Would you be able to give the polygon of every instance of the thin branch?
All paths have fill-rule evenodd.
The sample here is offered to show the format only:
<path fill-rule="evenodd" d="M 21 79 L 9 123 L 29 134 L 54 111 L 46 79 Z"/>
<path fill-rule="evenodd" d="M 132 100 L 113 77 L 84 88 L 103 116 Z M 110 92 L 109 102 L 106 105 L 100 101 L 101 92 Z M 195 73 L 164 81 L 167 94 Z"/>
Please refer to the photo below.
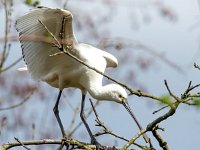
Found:
<path fill-rule="evenodd" d="M 87 143 L 81 142 L 77 140 L 69 139 L 66 138 L 61 140 L 49 139 L 38 140 L 24 141 L 16 142 L 3 144 L 1 148 L 3 148 L 0 150 L 6 150 L 10 149 L 14 147 L 22 146 L 25 145 L 23 146 L 34 145 L 55 145 L 55 144 L 59 145 L 63 143 L 65 145 L 69 145 L 73 147 L 76 147 L 77 149 L 94 150 L 96 149 L 96 145 L 94 145 Z M 107 150 L 120 150 L 120 148 L 111 147 L 107 146 L 105 146 L 103 147 Z"/>
<path fill-rule="evenodd" d="M 39 140 L 25 141 L 21 142 L 25 145 L 35 145 L 50 144 L 59 144 L 59 145 L 63 142 L 60 140 L 46 139 L 42 139 L 44 140 Z M 11 148 L 20 146 L 22 145 L 18 142 L 9 143 L 11 142 L 4 144 L 2 146 L 2 150 L 7 150 Z"/>
<path fill-rule="evenodd" d="M 129 140 L 125 138 L 114 133 L 112 132 L 114 131 L 109 130 L 99 118 L 98 114 L 93 103 L 91 99 L 89 99 L 90 101 L 90 103 L 94 112 L 96 118 L 95 122 L 96 120 L 97 124 L 96 126 L 99 126 L 103 128 L 104 130 L 104 132 L 102 133 L 96 133 L 95 136 L 101 136 L 99 135 L 109 134 L 115 137 L 125 141 L 128 142 Z M 146 148 L 145 147 L 138 144 L 134 142 L 133 144 L 137 146 L 142 149 Z"/>
<path fill-rule="evenodd" d="M 185 72 L 181 69 L 182 68 L 175 63 L 171 61 L 164 56 L 162 52 L 160 53 L 158 53 L 155 49 L 151 48 L 148 46 L 144 44 L 137 40 L 129 39 L 128 38 L 124 39 L 124 40 L 123 42 L 122 38 L 117 38 L 113 39 L 107 38 L 103 38 L 105 39 L 101 39 L 100 42 L 99 46 L 102 47 L 103 44 L 104 48 L 107 46 L 108 48 L 111 44 L 112 47 L 112 45 L 116 47 L 118 46 L 121 47 L 125 45 L 126 46 L 131 48 L 132 50 L 133 48 L 139 50 L 137 49 L 143 50 L 148 53 L 158 58 L 165 63 L 180 73 L 181 73 Z M 119 43 L 118 41 L 120 41 L 120 45 L 118 44 L 118 45 L 115 43 Z M 105 45 L 108 43 L 109 43 L 109 45 Z"/>
<path fill-rule="evenodd" d="M 95 108 L 95 107 L 91 99 L 89 99 L 90 101 L 90 103 L 94 112 L 96 118 L 96 122 L 99 123 L 95 126 L 100 126 L 104 128 L 104 133 L 98 133 L 94 135 L 97 136 L 105 134 L 110 134 L 118 138 L 123 140 L 127 141 L 129 140 L 125 138 L 113 133 L 113 132 L 107 129 L 107 128 L 101 120 L 100 120 Z"/>
<path fill-rule="evenodd" d="M 148 131 L 152 131 L 153 128 L 159 123 L 165 120 L 171 116 L 175 113 L 178 106 L 179 106 L 180 102 L 177 102 L 172 105 L 171 106 L 169 111 L 163 115 L 159 117 L 152 122 L 148 124 L 146 130 Z"/>
<path fill-rule="evenodd" d="M 194 67 L 198 69 L 199 71 L 200 69 L 199 64 L 198 66 L 195 62 L 194 64 Z"/>
<path fill-rule="evenodd" d="M 80 103 L 78 103 L 77 107 L 72 111 L 74 111 L 72 119 L 70 122 L 70 124 L 68 128 L 68 131 L 65 133 L 70 133 L 71 129 L 72 130 L 75 123 L 76 118 L 79 111 L 79 109 Z"/>
<path fill-rule="evenodd" d="M 55 44 L 56 47 L 61 48 L 62 47 L 61 45 L 57 38 L 54 35 L 46 26 L 42 21 L 38 20 L 40 24 L 41 23 L 47 31 L 55 39 L 56 43 L 52 43 Z M 56 44 L 56 43 L 58 43 Z M 58 45 L 57 45 L 58 44 Z"/>
<path fill-rule="evenodd" d="M 23 57 L 21 57 L 19 58 L 11 64 L 5 68 L 1 69 L 0 72 L 0 73 L 4 72 L 8 70 L 14 66 L 21 61 Z"/>
<path fill-rule="evenodd" d="M 194 86 L 190 85 L 193 83 L 190 81 L 188 87 L 184 93 L 185 94 L 182 94 L 181 98 L 183 99 L 187 98 L 190 94 L 188 93 L 190 92 L 196 88 L 200 86 L 200 84 L 198 84 Z"/>
<path fill-rule="evenodd" d="M 171 97 L 172 97 L 177 101 L 181 101 L 181 99 L 173 94 L 170 89 L 166 80 L 164 80 L 165 85 Z"/>
<path fill-rule="evenodd" d="M 164 106 L 161 108 L 153 112 L 152 114 L 155 114 L 164 109 L 169 107 L 169 105 L 165 105 L 167 106 Z"/>
<path fill-rule="evenodd" d="M 4 46 L 0 62 L 0 71 L 3 67 L 4 63 L 6 59 L 6 54 L 8 43 L 8 35 L 10 26 L 9 25 L 9 11 L 8 13 L 9 9 L 8 11 L 9 7 L 8 9 L 9 6 L 8 5 L 9 1 L 5 0 L 4 0 L 3 5 L 4 5 L 5 17 L 5 34 L 4 32 L 5 36 Z"/>
<path fill-rule="evenodd" d="M 93 70 L 98 73 L 110 80 L 118 84 L 127 89 L 130 93 L 129 95 L 133 95 L 132 94 L 136 95 L 140 97 L 141 96 L 146 97 L 160 101 L 162 101 L 162 99 L 158 97 L 150 95 L 146 93 L 144 93 L 139 90 L 134 90 L 129 87 L 125 84 L 116 80 L 102 72 L 91 66 L 87 64 L 86 63 L 75 56 L 73 55 L 69 52 L 62 46 L 62 48 L 61 48 L 58 46 L 57 46 L 60 51 L 61 49 L 61 51 L 69 56 L 78 62 L 92 70 Z M 60 43 L 60 41 L 54 36 L 53 35 L 54 40 L 58 43 L 54 45 L 62 45 L 62 43 Z M 44 24 L 40 21 L 44 27 L 47 31 L 48 33 L 49 31 L 51 36 L 52 34 L 45 25 L 46 24 Z"/>
<path fill-rule="evenodd" d="M 129 141 L 129 142 L 124 145 L 122 149 L 123 150 L 127 150 L 131 145 L 135 143 L 136 140 L 147 132 L 147 130 L 143 129 L 145 130 L 142 130 L 130 140 Z"/>
<path fill-rule="evenodd" d="M 2 108 L 0 108 L 0 111 L 8 110 L 13 109 L 22 105 L 27 101 L 29 100 L 29 99 L 33 94 L 35 92 L 36 88 L 34 88 L 21 102 L 17 104 L 10 106 Z"/>
<path fill-rule="evenodd" d="M 163 150 L 169 150 L 169 147 L 167 143 L 158 132 L 157 129 L 157 127 L 154 127 L 156 128 L 152 130 L 152 132 L 154 136 L 157 140 L 161 148 L 163 148 Z"/>
<path fill-rule="evenodd" d="M 181 102 L 181 99 L 180 99 L 171 92 L 171 90 L 170 90 L 166 80 L 164 81 L 166 82 L 164 82 L 167 89 L 171 97 L 173 97 L 176 101 L 176 102 L 171 104 L 170 106 L 170 110 L 168 112 L 161 116 L 156 119 L 152 122 L 147 125 L 146 129 L 141 131 L 133 138 L 123 147 L 124 150 L 128 148 L 134 141 L 146 132 L 151 131 L 153 131 L 158 123 L 159 123 L 165 120 L 171 116 L 175 113 L 177 108 Z"/>
<path fill-rule="evenodd" d="M 71 137 L 83 123 L 84 122 L 80 121 L 79 124 L 77 124 L 75 128 L 69 133 L 68 132 L 68 137 Z M 93 110 L 91 108 L 90 110 L 86 115 L 86 119 L 92 114 Z M 95 108 L 98 104 L 99 106 L 99 101 L 97 101 L 94 105 Z"/>
<path fill-rule="evenodd" d="M 19 140 L 19 139 L 15 137 L 14 139 L 20 144 L 21 144 L 21 146 L 28 150 L 32 150 L 31 149 L 24 145 L 24 143 Z"/>

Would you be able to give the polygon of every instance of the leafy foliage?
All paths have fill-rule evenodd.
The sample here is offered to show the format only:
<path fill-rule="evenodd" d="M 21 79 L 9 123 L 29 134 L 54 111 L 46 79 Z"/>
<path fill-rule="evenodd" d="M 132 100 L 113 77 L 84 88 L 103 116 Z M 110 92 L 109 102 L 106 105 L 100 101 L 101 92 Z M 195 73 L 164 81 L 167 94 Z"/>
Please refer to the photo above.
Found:
<path fill-rule="evenodd" d="M 161 96 L 161 101 L 159 101 L 163 104 L 167 104 L 168 105 L 172 104 L 172 102 L 171 98 L 169 94 Z"/>
<path fill-rule="evenodd" d="M 35 7 L 39 5 L 40 3 L 40 1 L 38 0 L 25 0 L 25 4 L 27 4 L 27 5 Z"/>

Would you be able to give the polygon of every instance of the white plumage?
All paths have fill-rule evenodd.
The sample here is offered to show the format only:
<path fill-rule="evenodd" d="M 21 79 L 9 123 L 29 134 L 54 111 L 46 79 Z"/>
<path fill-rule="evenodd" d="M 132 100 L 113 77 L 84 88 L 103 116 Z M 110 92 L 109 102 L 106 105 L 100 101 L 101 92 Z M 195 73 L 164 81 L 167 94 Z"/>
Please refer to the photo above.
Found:
<path fill-rule="evenodd" d="M 102 75 L 101 75 L 81 64 L 69 56 L 65 54 L 58 55 L 54 56 L 49 56 L 61 51 L 54 44 L 41 41 L 34 41 L 37 37 L 42 39 L 53 40 L 53 38 L 39 21 L 41 21 L 57 39 L 60 39 L 60 35 L 62 26 L 63 16 L 69 16 L 68 24 L 66 22 L 66 29 L 65 39 L 72 39 L 73 44 L 73 48 L 71 51 L 71 53 L 91 66 L 104 73 L 106 67 L 117 67 L 118 62 L 116 58 L 112 55 L 106 52 L 96 48 L 90 45 L 78 43 L 73 33 L 72 26 L 72 16 L 70 12 L 66 10 L 58 9 L 43 8 L 39 8 L 32 11 L 26 15 L 18 19 L 16 23 L 16 29 L 19 31 L 23 57 L 27 65 L 29 71 L 34 79 L 40 79 L 48 83 L 52 86 L 61 89 L 68 87 L 72 87 L 81 88 L 81 90 L 88 89 L 90 85 L 97 82 L 100 86 L 102 82 Z M 86 83 L 86 81 L 92 81 L 92 83 Z M 123 96 L 127 97 L 126 95 Z"/>
<path fill-rule="evenodd" d="M 21 43 L 22 51 L 23 56 L 27 66 L 28 70 L 31 74 L 33 78 L 42 80 L 46 82 L 52 86 L 60 89 L 60 91 L 54 110 L 57 119 L 61 129 L 64 137 L 64 130 L 57 111 L 58 103 L 63 89 L 70 87 L 79 88 L 82 92 L 82 113 L 83 113 L 85 96 L 86 92 L 88 91 L 92 97 L 98 100 L 109 100 L 121 103 L 125 106 L 126 109 L 130 109 L 128 108 L 124 100 L 128 97 L 126 91 L 120 86 L 116 84 L 111 84 L 102 86 L 102 82 L 103 76 L 93 70 L 90 69 L 86 66 L 78 62 L 66 54 L 54 55 L 62 51 L 55 45 L 59 43 L 55 43 L 56 38 L 62 46 L 70 53 L 87 64 L 93 67 L 102 72 L 104 72 L 107 67 L 117 67 L 118 62 L 116 58 L 112 55 L 106 52 L 87 44 L 79 43 L 76 39 L 73 32 L 72 23 L 72 15 L 69 11 L 61 9 L 54 9 L 43 7 L 32 10 L 32 11 L 27 14 L 19 18 L 16 22 L 16 28 L 19 33 L 19 39 Z M 92 141 L 96 141 L 91 132 L 87 124 L 84 119 L 84 115 L 82 114 L 80 115 L 91 137 Z M 51 32 L 54 36 L 50 35 Z"/>

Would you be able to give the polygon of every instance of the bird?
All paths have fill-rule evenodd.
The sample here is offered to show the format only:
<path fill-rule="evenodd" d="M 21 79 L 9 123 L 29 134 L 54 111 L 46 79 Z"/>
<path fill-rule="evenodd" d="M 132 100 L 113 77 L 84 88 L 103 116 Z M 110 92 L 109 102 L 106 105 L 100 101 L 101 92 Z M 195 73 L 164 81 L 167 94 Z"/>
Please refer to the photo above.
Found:
<path fill-rule="evenodd" d="M 43 81 L 51 86 L 60 89 L 53 110 L 61 131 L 63 137 L 65 137 L 65 131 L 59 115 L 58 107 L 62 92 L 66 88 L 77 88 L 81 90 L 82 95 L 80 117 L 87 130 L 91 139 L 91 143 L 95 144 L 98 143 L 91 131 L 87 122 L 86 121 L 84 113 L 85 101 L 86 94 L 88 93 L 95 99 L 101 101 L 113 101 L 123 105 L 131 116 L 136 122 L 136 123 L 141 131 L 142 128 L 133 114 L 127 101 L 128 94 L 124 88 L 117 84 L 112 84 L 102 85 L 103 75 L 89 68 L 75 59 L 61 52 L 61 51 L 65 50 L 76 58 L 82 61 L 86 64 L 103 73 L 105 72 L 105 69 L 110 67 L 115 68 L 118 66 L 118 59 L 111 54 L 88 44 L 79 43 L 76 38 L 73 29 L 73 16 L 70 11 L 63 9 L 43 7 L 39 7 L 32 10 L 23 16 L 19 17 L 16 21 L 15 25 L 16 29 L 19 33 L 19 40 L 21 44 L 23 58 L 26 64 L 25 68 L 31 75 L 34 79 Z"/>

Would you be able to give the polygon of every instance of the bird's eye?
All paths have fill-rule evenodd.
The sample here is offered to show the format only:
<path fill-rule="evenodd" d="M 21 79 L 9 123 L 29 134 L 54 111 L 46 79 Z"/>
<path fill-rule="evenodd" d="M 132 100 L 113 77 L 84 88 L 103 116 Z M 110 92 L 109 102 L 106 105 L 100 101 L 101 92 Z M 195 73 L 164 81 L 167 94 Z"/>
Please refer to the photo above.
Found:
<path fill-rule="evenodd" d="M 122 98 L 123 97 L 120 93 L 119 96 L 119 98 Z"/>

